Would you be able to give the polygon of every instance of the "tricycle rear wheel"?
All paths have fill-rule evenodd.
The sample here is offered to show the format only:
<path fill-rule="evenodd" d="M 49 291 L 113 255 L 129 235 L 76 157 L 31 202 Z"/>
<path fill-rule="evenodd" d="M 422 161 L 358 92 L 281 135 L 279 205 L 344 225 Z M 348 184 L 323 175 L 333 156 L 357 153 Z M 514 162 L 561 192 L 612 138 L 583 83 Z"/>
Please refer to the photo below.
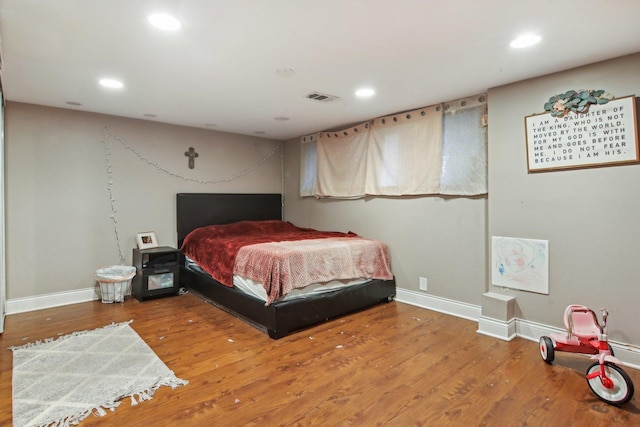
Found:
<path fill-rule="evenodd" d="M 550 364 L 553 362 L 555 355 L 554 344 L 550 337 L 542 336 L 539 341 L 539 347 L 541 356 L 544 361 Z"/>

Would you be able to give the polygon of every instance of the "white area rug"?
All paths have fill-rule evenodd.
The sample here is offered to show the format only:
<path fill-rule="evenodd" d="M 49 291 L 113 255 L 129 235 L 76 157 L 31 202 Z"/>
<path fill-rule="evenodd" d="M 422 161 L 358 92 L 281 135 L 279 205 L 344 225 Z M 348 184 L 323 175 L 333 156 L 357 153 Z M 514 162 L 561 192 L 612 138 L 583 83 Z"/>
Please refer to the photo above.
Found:
<path fill-rule="evenodd" d="M 108 325 L 97 330 L 77 332 L 58 338 L 11 348 L 13 352 L 13 413 L 14 427 L 31 426 L 62 426 L 75 425 L 91 414 L 102 416 L 106 414 L 105 409 L 113 410 L 120 404 L 119 400 L 130 396 L 132 405 L 150 398 L 160 386 L 170 386 L 174 388 L 189 382 L 176 377 L 129 325 L 130 322 Z"/>

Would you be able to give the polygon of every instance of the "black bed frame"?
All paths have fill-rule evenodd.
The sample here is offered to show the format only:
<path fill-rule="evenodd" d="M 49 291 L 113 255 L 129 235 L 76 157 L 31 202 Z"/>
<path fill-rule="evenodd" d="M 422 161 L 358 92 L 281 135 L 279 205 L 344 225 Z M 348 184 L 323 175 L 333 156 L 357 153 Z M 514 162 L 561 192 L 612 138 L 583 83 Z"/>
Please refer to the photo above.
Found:
<path fill-rule="evenodd" d="M 214 305 L 245 321 L 276 339 L 310 326 L 384 302 L 391 302 L 396 294 L 395 280 L 375 280 L 359 285 L 323 294 L 316 297 L 287 301 L 275 302 L 266 307 L 263 301 L 232 288 L 222 285 L 208 275 L 186 269 L 181 261 L 180 285 L 192 291 Z M 177 235 L 179 248 L 188 233 L 198 227 L 216 224 L 224 224 L 244 220 L 269 220 L 282 218 L 282 196 L 278 194 L 235 194 L 213 193 L 177 193 Z"/>

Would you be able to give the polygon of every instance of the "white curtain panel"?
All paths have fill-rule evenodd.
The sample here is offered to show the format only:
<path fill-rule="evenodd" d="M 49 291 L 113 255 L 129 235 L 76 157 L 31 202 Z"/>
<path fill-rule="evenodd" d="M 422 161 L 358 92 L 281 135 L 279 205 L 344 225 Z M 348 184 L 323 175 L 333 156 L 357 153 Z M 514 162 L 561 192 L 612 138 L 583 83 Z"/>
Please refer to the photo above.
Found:
<path fill-rule="evenodd" d="M 301 138 L 300 167 L 300 196 L 304 197 L 316 195 L 317 177 L 317 134 L 315 134 L 306 136 Z"/>
<path fill-rule="evenodd" d="M 440 194 L 451 195 L 469 196 L 487 194 L 487 118 L 486 95 L 480 95 L 459 100 L 445 104 L 442 158 L 442 169 L 440 179 Z"/>
<path fill-rule="evenodd" d="M 365 185 L 367 165 L 367 155 L 369 136 L 369 124 L 368 122 L 337 132 L 323 132 L 319 134 L 317 145 L 318 176 L 317 181 L 317 196 L 322 197 L 351 198 L 363 197 L 365 193 Z"/>
<path fill-rule="evenodd" d="M 370 134 L 366 188 L 366 193 L 370 195 L 390 195 L 394 196 L 438 193 L 441 167 L 442 134 L 443 130 L 442 120 L 443 106 L 437 105 L 375 119 L 372 124 Z"/>

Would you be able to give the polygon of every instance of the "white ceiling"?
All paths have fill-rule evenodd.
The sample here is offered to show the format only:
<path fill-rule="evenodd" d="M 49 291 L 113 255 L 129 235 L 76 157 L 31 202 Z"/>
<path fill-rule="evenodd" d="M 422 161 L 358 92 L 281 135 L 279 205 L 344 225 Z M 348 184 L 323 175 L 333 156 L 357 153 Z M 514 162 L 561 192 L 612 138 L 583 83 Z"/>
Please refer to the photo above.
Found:
<path fill-rule="evenodd" d="M 640 51 L 640 1 L 634 0 L 239 0 L 0 0 L 0 29 L 2 56 L 2 79 L 6 100 L 68 108 L 284 140 L 326 129 L 332 129 L 384 115 L 483 93 L 489 88 Z M 147 24 L 147 15 L 159 11 L 172 13 L 183 25 L 178 32 L 162 32 Z M 538 32 L 543 40 L 534 47 L 517 50 L 509 47 L 510 41 L 522 32 Z M 109 91 L 96 83 L 101 76 L 121 79 L 126 87 Z M 340 99 L 326 104 L 305 97 L 315 91 L 336 96 Z M 363 86 L 375 87 L 375 97 L 358 100 L 353 92 Z M 293 77 L 277 74 L 280 69 L 295 70 Z M 541 107 L 551 94 L 539 94 Z"/>

